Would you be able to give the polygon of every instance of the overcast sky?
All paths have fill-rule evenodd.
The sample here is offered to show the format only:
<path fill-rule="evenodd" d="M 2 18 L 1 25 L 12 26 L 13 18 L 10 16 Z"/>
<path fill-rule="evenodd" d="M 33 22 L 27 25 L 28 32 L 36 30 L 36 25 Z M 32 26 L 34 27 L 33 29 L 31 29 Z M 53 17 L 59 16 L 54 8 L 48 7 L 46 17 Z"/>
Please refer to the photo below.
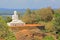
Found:
<path fill-rule="evenodd" d="M 60 0 L 0 0 L 0 8 L 12 8 L 19 9 L 23 9 L 24 7 L 24 9 L 28 8 L 33 9 L 37 9 L 50 6 L 53 8 L 60 8 Z"/>

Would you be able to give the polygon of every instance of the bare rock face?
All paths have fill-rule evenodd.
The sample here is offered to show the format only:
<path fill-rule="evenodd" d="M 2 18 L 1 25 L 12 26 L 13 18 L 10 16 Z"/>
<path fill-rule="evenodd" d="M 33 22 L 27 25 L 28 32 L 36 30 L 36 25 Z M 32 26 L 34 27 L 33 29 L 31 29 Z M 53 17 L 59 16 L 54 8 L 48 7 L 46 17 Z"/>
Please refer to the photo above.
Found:
<path fill-rule="evenodd" d="M 0 38 L 0 40 L 5 40 L 2 38 Z"/>
<path fill-rule="evenodd" d="M 28 30 L 24 30 L 26 29 L 22 30 L 16 33 L 16 36 L 17 40 L 33 40 L 31 39 L 31 35 L 32 33 Z"/>
<path fill-rule="evenodd" d="M 27 30 L 29 29 L 24 29 L 22 30 L 21 30 L 15 34 L 17 40 L 33 40 L 37 39 L 41 40 L 43 34 L 37 29 Z M 37 31 L 36 32 L 36 30 L 37 30 Z M 40 33 L 39 34 L 39 32 L 40 32 Z"/>

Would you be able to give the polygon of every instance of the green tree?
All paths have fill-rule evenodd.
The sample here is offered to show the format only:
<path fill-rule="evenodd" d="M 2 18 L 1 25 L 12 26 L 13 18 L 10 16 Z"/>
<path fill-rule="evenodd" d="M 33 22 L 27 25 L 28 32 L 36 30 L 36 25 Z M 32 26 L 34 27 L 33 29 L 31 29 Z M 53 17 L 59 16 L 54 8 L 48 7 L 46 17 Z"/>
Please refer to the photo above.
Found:
<path fill-rule="evenodd" d="M 31 22 L 34 23 L 38 23 L 40 20 L 40 16 L 34 11 L 32 11 L 31 14 Z"/>
<path fill-rule="evenodd" d="M 10 16 L 6 16 L 5 21 L 7 22 L 11 22 L 12 20 L 12 18 Z"/>
<path fill-rule="evenodd" d="M 17 12 L 18 18 L 21 19 L 22 17 L 20 12 Z"/>
<path fill-rule="evenodd" d="M 60 40 L 60 36 L 59 34 L 58 40 Z"/>
<path fill-rule="evenodd" d="M 15 36 L 14 35 L 9 29 L 9 28 L 6 23 L 1 17 L 0 19 L 0 38 L 7 40 L 16 40 Z"/>
<path fill-rule="evenodd" d="M 54 13 L 59 13 L 60 15 L 60 8 L 59 8 L 55 10 L 54 9 Z"/>
<path fill-rule="evenodd" d="M 52 9 L 49 7 L 48 8 L 44 8 L 40 9 L 39 14 L 41 18 L 41 20 L 45 21 L 48 22 L 46 21 L 51 21 L 53 17 L 53 13 L 54 13 Z"/>
<path fill-rule="evenodd" d="M 29 9 L 27 9 L 25 13 L 22 17 L 22 20 L 26 23 L 31 23 L 29 24 L 38 23 L 40 20 L 40 15 L 35 12 L 34 10 L 32 11 Z"/>
<path fill-rule="evenodd" d="M 55 39 L 51 36 L 47 36 L 42 39 L 44 40 L 53 40 Z"/>
<path fill-rule="evenodd" d="M 53 23 L 52 22 L 51 20 L 50 22 L 49 22 L 45 24 L 45 28 L 47 32 L 51 32 L 55 31 L 55 28 Z"/>
<path fill-rule="evenodd" d="M 54 13 L 54 22 L 53 23 L 56 30 L 56 31 L 60 31 L 60 14 L 56 13 L 55 15 Z"/>
<path fill-rule="evenodd" d="M 31 10 L 29 9 L 28 8 L 22 18 L 22 20 L 26 23 L 31 23 L 31 17 L 30 19 L 31 15 L 30 17 L 31 13 Z"/>

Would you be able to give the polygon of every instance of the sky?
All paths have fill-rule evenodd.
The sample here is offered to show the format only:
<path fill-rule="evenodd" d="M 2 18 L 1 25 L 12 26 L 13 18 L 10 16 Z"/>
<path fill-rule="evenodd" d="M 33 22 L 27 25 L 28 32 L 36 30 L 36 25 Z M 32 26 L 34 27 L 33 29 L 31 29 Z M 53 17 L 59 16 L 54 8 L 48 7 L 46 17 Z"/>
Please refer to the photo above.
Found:
<path fill-rule="evenodd" d="M 53 9 L 56 8 L 60 8 L 60 0 L 0 0 L 0 8 L 4 8 L 15 9 L 28 9 L 26 8 L 34 9 L 38 9 L 48 7 L 52 7 Z"/>

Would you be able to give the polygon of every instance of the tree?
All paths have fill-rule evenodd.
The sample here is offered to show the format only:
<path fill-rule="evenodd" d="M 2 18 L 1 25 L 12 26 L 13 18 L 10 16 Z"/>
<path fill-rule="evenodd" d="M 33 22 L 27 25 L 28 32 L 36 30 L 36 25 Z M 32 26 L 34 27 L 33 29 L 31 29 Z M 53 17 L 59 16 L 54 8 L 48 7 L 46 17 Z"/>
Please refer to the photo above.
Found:
<path fill-rule="evenodd" d="M 55 10 L 54 9 L 54 13 L 59 13 L 60 15 L 60 8 L 59 8 Z"/>
<path fill-rule="evenodd" d="M 58 40 L 60 40 L 60 36 L 59 34 Z"/>
<path fill-rule="evenodd" d="M 45 24 L 45 31 L 48 32 L 54 32 L 55 30 L 54 23 L 53 25 L 52 21 L 51 21 Z"/>
<path fill-rule="evenodd" d="M 52 9 L 49 7 L 48 8 L 44 8 L 40 9 L 39 14 L 41 18 L 41 20 L 45 21 L 48 22 L 46 21 L 51 21 L 53 17 L 53 13 L 54 13 Z"/>
<path fill-rule="evenodd" d="M 22 20 L 26 23 L 31 23 L 29 24 L 38 23 L 40 20 L 40 15 L 35 12 L 34 10 L 32 11 L 29 9 L 28 8 L 22 18 Z"/>
<path fill-rule="evenodd" d="M 53 40 L 55 39 L 51 36 L 46 36 L 42 39 L 45 40 Z"/>
<path fill-rule="evenodd" d="M 18 17 L 20 20 L 22 16 L 21 16 L 20 12 L 17 12 Z"/>
<path fill-rule="evenodd" d="M 60 31 L 60 14 L 59 13 L 55 13 L 57 14 L 54 14 L 54 22 L 53 23 L 56 30 L 56 31 Z"/>
<path fill-rule="evenodd" d="M 9 29 L 9 28 L 6 23 L 1 17 L 0 19 L 0 38 L 7 40 L 16 40 L 15 36 L 14 35 Z"/>
<path fill-rule="evenodd" d="M 29 9 L 28 8 L 22 18 L 22 20 L 26 23 L 31 23 L 31 17 L 30 19 L 31 15 L 30 17 L 31 13 L 31 10 Z"/>
<path fill-rule="evenodd" d="M 11 22 L 12 20 L 12 18 L 10 16 L 6 16 L 5 21 L 7 22 Z"/>

